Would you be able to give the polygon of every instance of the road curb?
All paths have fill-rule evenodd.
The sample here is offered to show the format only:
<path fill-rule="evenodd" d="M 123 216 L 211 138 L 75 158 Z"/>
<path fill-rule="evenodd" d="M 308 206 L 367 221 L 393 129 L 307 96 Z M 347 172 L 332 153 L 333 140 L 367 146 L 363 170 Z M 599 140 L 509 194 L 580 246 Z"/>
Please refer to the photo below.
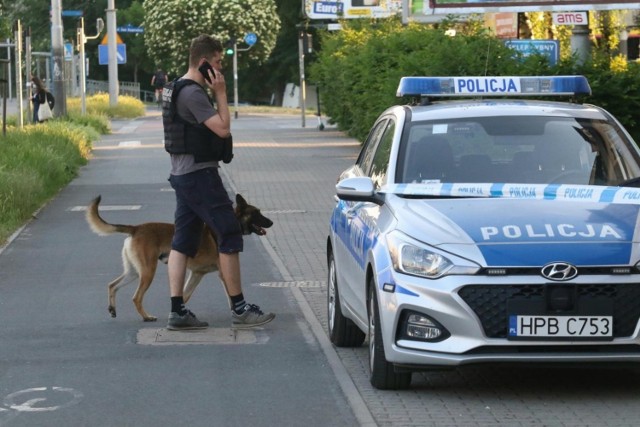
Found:
<path fill-rule="evenodd" d="M 320 346 L 330 366 L 339 385 L 346 397 L 360 426 L 367 427 L 377 426 L 376 422 L 354 383 L 325 333 L 323 328 L 306 299 L 298 287 L 291 287 L 289 288 L 309 325 L 313 334 Z M 284 281 L 288 282 L 293 281 L 293 277 L 274 250 L 267 236 L 263 236 L 259 241 L 261 242 L 280 273 Z M 230 188 L 234 194 L 237 194 L 237 189 L 230 176 L 225 169 L 221 167 L 220 169 L 221 173 L 229 184 Z"/>

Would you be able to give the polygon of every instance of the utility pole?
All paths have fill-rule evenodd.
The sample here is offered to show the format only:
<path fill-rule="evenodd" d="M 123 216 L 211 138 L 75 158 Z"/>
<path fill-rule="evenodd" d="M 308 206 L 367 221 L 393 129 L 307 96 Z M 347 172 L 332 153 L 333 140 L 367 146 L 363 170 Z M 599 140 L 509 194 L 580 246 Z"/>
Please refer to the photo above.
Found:
<path fill-rule="evenodd" d="M 233 46 L 234 53 L 233 54 L 233 65 L 234 87 L 234 118 L 237 119 L 238 117 L 238 83 L 237 56 L 238 54 L 237 43 L 238 42 L 234 41 Z"/>
<path fill-rule="evenodd" d="M 26 78 L 28 79 L 27 86 L 27 104 L 28 120 L 31 120 L 33 116 L 32 111 L 31 104 L 32 91 L 30 82 L 32 74 L 31 64 L 32 60 L 31 47 L 31 28 L 29 27 L 25 32 L 25 64 Z"/>
<path fill-rule="evenodd" d="M 22 128 L 24 124 L 23 111 L 23 94 L 22 69 L 22 28 L 20 20 L 17 20 L 14 29 L 15 33 L 15 55 L 16 63 L 15 61 L 16 71 L 16 90 L 18 105 L 18 126 Z"/>
<path fill-rule="evenodd" d="M 108 66 L 109 92 L 110 106 L 115 107 L 118 102 L 118 92 L 119 86 L 118 77 L 117 60 L 116 16 L 115 0 L 108 0 L 108 9 L 106 10 L 107 18 Z"/>
<path fill-rule="evenodd" d="M 299 66 L 300 80 L 299 99 L 301 111 L 301 127 L 306 127 L 306 93 L 305 72 L 305 68 L 304 59 L 305 55 L 304 48 L 304 38 L 306 37 L 306 33 L 303 29 L 299 34 L 298 44 L 299 50 Z"/>
<path fill-rule="evenodd" d="M 53 92 L 56 99 L 54 107 L 54 116 L 58 117 L 66 115 L 66 94 L 64 76 L 64 52 L 63 41 L 62 10 L 61 0 L 52 0 L 52 8 L 51 12 L 52 20 L 51 32 L 52 50 L 52 66 Z"/>

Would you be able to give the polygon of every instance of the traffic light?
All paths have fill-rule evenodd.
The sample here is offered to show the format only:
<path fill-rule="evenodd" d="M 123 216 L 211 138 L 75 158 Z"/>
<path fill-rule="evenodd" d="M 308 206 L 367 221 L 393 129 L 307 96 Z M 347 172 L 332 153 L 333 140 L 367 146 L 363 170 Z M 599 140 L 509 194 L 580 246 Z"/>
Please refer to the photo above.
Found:
<path fill-rule="evenodd" d="M 230 38 L 232 39 L 228 39 L 225 43 L 225 48 L 224 53 L 227 55 L 234 55 L 234 51 L 236 40 L 235 38 Z"/>

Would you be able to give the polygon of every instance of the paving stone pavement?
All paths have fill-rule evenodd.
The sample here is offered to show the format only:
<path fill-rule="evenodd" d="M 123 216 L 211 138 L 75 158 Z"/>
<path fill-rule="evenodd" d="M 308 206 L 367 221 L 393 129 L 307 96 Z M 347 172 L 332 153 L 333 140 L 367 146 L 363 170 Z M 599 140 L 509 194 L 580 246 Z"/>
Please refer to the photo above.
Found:
<path fill-rule="evenodd" d="M 455 370 L 414 374 L 411 389 L 403 391 L 380 391 L 373 388 L 368 381 L 368 353 L 366 345 L 355 349 L 335 349 L 379 426 L 637 426 L 640 413 L 637 396 L 640 389 L 635 378 L 624 371 L 557 370 L 538 367 L 466 367 Z M 330 212 L 334 205 L 335 185 L 339 173 L 355 161 L 360 147 L 357 141 L 330 127 L 321 132 L 315 127 L 316 119 L 307 119 L 308 127 L 302 128 L 299 116 L 242 116 L 232 123 L 236 157 L 231 164 L 222 167 L 237 190 L 262 209 L 275 222 L 266 238 L 302 292 L 326 331 L 326 242 Z"/>

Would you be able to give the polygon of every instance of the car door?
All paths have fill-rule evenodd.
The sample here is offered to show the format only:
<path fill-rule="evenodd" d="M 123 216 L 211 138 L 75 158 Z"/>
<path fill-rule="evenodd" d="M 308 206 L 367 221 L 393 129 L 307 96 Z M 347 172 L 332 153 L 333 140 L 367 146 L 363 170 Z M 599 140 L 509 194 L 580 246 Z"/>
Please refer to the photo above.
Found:
<path fill-rule="evenodd" d="M 345 282 L 346 286 L 345 293 L 353 311 L 364 320 L 367 312 L 366 268 L 368 253 L 379 232 L 377 221 L 379 217 L 381 207 L 375 203 L 365 202 L 353 202 L 345 212 L 348 240 L 349 256 L 351 264 L 345 273 Z M 370 177 L 373 181 L 376 188 L 380 188 L 386 182 L 389 159 L 395 131 L 395 122 L 394 118 L 389 118 L 381 124 L 380 132 L 376 136 L 376 142 L 371 148 L 366 159 L 363 159 L 362 170 L 363 174 Z"/>
<path fill-rule="evenodd" d="M 354 216 L 354 209 L 360 203 L 342 200 L 338 200 L 332 219 L 333 247 L 335 258 L 337 279 L 340 289 L 342 303 L 351 309 L 353 305 L 354 293 L 349 282 L 359 275 L 353 271 L 362 268 L 351 241 L 351 227 Z M 362 176 L 366 176 L 364 171 L 370 169 L 375 150 L 386 126 L 388 119 L 384 118 L 376 122 L 365 141 L 355 164 L 341 175 L 339 179 Z"/>

